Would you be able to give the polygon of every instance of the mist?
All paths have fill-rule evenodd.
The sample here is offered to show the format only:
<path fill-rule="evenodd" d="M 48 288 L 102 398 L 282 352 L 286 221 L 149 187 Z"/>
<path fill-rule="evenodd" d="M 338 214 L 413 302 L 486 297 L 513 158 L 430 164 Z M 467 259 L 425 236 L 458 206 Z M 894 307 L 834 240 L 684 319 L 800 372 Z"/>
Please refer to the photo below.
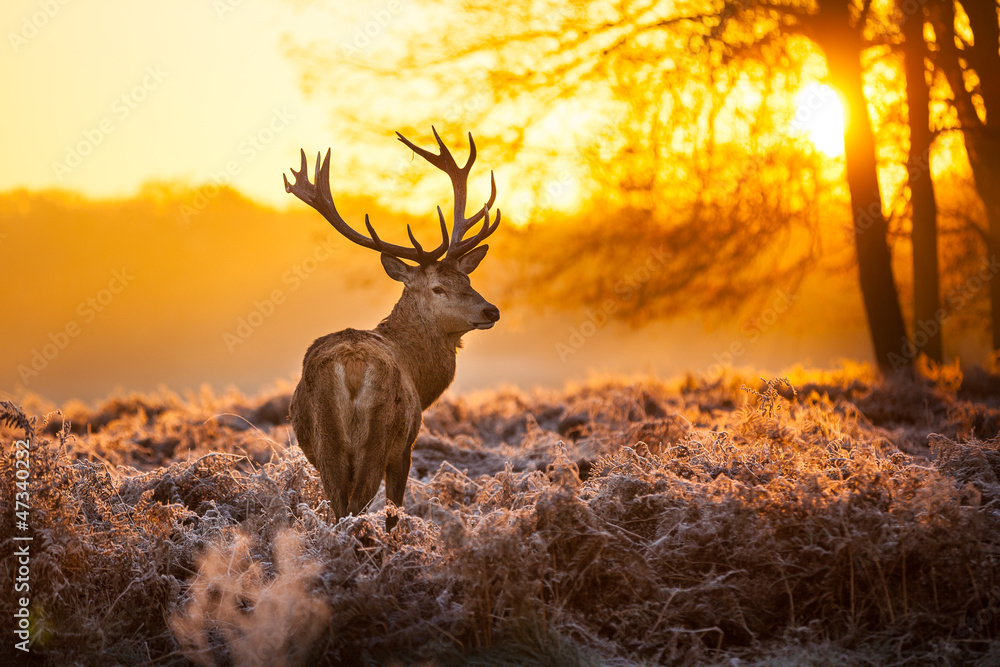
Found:
<path fill-rule="evenodd" d="M 88 199 L 71 193 L 14 191 L 0 196 L 0 248 L 9 319 L 0 348 L 4 396 L 19 400 L 29 393 L 59 404 L 71 399 L 93 401 L 114 393 L 236 388 L 250 395 L 297 379 L 304 351 L 315 338 L 348 327 L 370 329 L 389 313 L 402 288 L 385 275 L 374 253 L 350 244 L 304 206 L 285 212 L 261 205 L 231 190 L 223 190 L 200 209 L 194 208 L 200 189 L 176 184 L 154 184 L 128 199 Z M 504 251 L 528 241 L 502 226 L 494 249 L 473 277 L 473 285 L 502 308 L 501 322 L 492 331 L 466 334 L 452 394 L 505 386 L 559 388 L 569 383 L 608 375 L 717 376 L 728 366 L 779 370 L 795 364 L 828 365 L 843 357 L 864 359 L 869 352 L 862 318 L 842 318 L 839 329 L 813 324 L 816 301 L 807 282 L 796 295 L 775 290 L 753 313 L 718 313 L 712 326 L 693 316 L 629 325 L 611 316 L 614 303 L 566 309 L 519 298 L 511 287 L 518 263 Z M 368 199 L 346 199 L 341 207 L 348 219 L 360 219 L 366 211 L 386 230 L 428 229 L 427 221 L 384 210 Z M 858 295 L 848 292 L 839 310 L 859 309 Z M 624 308 L 635 297 L 624 292 L 616 297 Z"/>

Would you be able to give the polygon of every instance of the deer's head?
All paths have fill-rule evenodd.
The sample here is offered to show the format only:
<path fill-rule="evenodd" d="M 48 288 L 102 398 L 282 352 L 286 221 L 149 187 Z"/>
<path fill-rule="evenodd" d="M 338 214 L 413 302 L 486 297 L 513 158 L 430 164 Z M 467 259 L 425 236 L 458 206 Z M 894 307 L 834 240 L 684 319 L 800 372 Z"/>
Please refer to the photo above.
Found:
<path fill-rule="evenodd" d="M 467 184 L 468 176 L 477 154 L 471 133 L 469 134 L 470 154 L 465 167 L 460 167 L 433 127 L 431 128 L 441 152 L 435 154 L 417 146 L 397 132 L 398 139 L 424 159 L 448 174 L 453 186 L 454 198 L 454 218 L 450 236 L 441 207 L 437 208 L 443 239 L 437 248 L 426 252 L 407 225 L 407 231 L 412 247 L 397 245 L 381 241 L 366 214 L 365 223 L 370 236 L 359 233 L 344 221 L 335 207 L 329 183 L 330 149 L 321 163 L 318 153 L 315 170 L 315 183 L 309 182 L 306 156 L 302 150 L 300 171 L 291 170 L 295 180 L 293 185 L 283 176 L 286 190 L 322 214 L 338 232 L 356 244 L 381 252 L 382 266 L 390 277 L 404 283 L 404 297 L 416 303 L 426 318 L 436 323 L 441 334 L 459 336 L 474 329 L 489 329 L 500 319 L 499 309 L 488 302 L 472 288 L 468 276 L 484 258 L 489 245 L 478 245 L 496 230 L 502 218 L 498 209 L 494 222 L 490 224 L 490 210 L 496 198 L 496 185 L 491 171 L 491 194 L 487 202 L 471 217 L 466 218 Z M 479 231 L 469 239 L 464 237 L 479 221 L 483 221 Z"/>
<path fill-rule="evenodd" d="M 471 285 L 468 275 L 474 270 L 486 253 L 488 246 L 481 246 L 457 259 L 448 258 L 428 265 L 412 266 L 389 254 L 383 253 L 381 257 L 383 266 L 390 277 L 404 283 L 404 289 L 445 335 L 460 335 L 474 329 L 489 329 L 500 319 L 499 309 L 485 300 Z"/>

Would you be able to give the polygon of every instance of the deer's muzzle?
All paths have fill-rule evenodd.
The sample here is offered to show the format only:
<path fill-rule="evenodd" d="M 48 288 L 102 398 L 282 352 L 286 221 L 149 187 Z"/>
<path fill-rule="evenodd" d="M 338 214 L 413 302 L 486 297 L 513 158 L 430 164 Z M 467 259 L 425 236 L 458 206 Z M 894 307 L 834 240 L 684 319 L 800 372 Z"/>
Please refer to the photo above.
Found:
<path fill-rule="evenodd" d="M 482 316 L 485 320 L 474 323 L 477 329 L 489 329 L 493 327 L 496 322 L 500 320 L 500 313 L 499 309 L 491 304 L 487 304 L 482 311 Z"/>

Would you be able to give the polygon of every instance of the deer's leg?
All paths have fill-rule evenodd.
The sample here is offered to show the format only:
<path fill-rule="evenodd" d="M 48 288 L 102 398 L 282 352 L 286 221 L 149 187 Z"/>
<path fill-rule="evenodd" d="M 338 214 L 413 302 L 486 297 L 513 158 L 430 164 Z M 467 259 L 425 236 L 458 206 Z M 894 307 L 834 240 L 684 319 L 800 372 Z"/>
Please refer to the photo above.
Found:
<path fill-rule="evenodd" d="M 387 501 L 391 501 L 397 508 L 402 508 L 405 490 L 411 463 L 412 444 L 408 444 L 403 450 L 402 456 L 397 460 L 389 463 L 385 472 Z M 386 522 L 386 530 L 390 532 L 399 519 L 394 515 L 387 515 Z"/>
<path fill-rule="evenodd" d="M 321 461 L 323 467 L 320 471 L 320 476 L 326 497 L 329 501 L 335 517 L 339 520 L 348 514 L 348 504 L 351 493 L 351 485 L 347 461 L 334 459 Z"/>
<path fill-rule="evenodd" d="M 297 386 L 290 403 L 289 410 L 289 416 L 297 442 L 310 464 L 318 468 L 315 450 L 314 433 L 315 424 L 309 409 L 302 407 L 301 403 L 308 400 L 302 397 L 303 391 Z"/>
<path fill-rule="evenodd" d="M 353 495 L 351 497 L 347 507 L 347 512 L 356 516 L 360 515 L 377 493 L 381 479 L 376 470 L 377 469 L 364 469 L 359 471 L 359 478 L 356 483 Z"/>

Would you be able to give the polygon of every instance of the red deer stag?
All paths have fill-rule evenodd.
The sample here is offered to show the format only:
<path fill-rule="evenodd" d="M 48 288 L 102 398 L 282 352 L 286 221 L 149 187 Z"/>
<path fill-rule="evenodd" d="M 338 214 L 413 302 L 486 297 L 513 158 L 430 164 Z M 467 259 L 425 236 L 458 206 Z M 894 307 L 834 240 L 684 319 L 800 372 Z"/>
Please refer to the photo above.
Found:
<path fill-rule="evenodd" d="M 314 183 L 309 181 L 305 152 L 298 173 L 293 168 L 294 185 L 284 178 L 285 189 L 319 212 L 341 234 L 356 244 L 381 252 L 381 262 L 388 276 L 404 284 L 403 293 L 390 314 L 372 331 L 348 329 L 316 339 L 305 354 L 301 379 L 291 399 L 290 416 L 299 446 L 318 471 L 337 518 L 360 513 L 374 498 L 384 473 L 386 499 L 401 508 L 410 467 L 412 447 L 419 430 L 422 411 L 432 404 L 453 381 L 461 336 L 474 329 L 489 329 L 499 320 L 500 312 L 471 287 L 469 276 L 485 256 L 489 245 L 478 245 L 495 231 L 500 221 L 500 211 L 491 225 L 489 214 L 497 193 L 492 173 L 490 199 L 471 217 L 466 217 L 467 179 L 476 157 L 476 147 L 469 133 L 470 156 L 461 169 L 435 130 L 431 128 L 441 150 L 437 155 L 417 146 L 397 132 L 398 139 L 423 158 L 449 175 L 454 191 L 454 218 L 450 238 L 442 209 L 438 207 L 443 242 L 434 250 L 425 251 L 407 226 L 412 248 L 382 241 L 365 215 L 368 237 L 349 226 L 336 210 L 329 184 L 330 150 L 321 163 L 317 154 Z M 396 524 L 396 516 L 389 513 L 385 523 L 388 531 Z M 465 235 L 482 220 L 482 229 L 466 240 Z"/>

